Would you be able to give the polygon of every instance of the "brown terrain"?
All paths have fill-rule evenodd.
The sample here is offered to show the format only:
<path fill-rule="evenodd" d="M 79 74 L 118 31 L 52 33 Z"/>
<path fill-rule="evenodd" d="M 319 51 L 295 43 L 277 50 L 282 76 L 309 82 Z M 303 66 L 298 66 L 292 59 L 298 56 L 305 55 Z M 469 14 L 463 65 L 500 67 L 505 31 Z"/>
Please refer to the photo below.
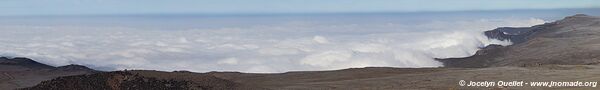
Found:
<path fill-rule="evenodd" d="M 447 67 L 490 67 L 513 66 L 534 66 L 551 64 L 570 65 L 587 65 L 600 63 L 600 19 L 596 17 L 579 14 L 574 16 L 566 17 L 565 19 L 551 23 L 524 28 L 519 28 L 523 36 L 517 35 L 504 35 L 501 33 L 503 29 L 498 29 L 486 32 L 487 35 L 495 38 L 519 41 L 515 44 L 507 47 L 498 47 L 486 48 L 475 55 L 467 58 L 446 59 L 442 59 L 445 63 Z"/>
<path fill-rule="evenodd" d="M 437 59 L 445 64 L 445 67 L 435 68 L 403 68 L 381 67 L 352 68 L 348 69 L 328 71 L 304 71 L 280 73 L 251 73 L 229 72 L 217 72 L 197 73 L 185 71 L 168 72 L 147 70 L 138 70 L 103 72 L 92 70 L 82 66 L 74 65 L 59 67 L 48 66 L 25 58 L 0 58 L 0 72 L 3 76 L 0 80 L 0 89 L 48 90 L 382 90 L 423 89 L 427 90 L 486 89 L 500 90 L 507 89 L 543 90 L 548 89 L 560 89 L 571 90 L 575 89 L 594 90 L 600 89 L 600 87 L 536 87 L 528 85 L 517 87 L 501 86 L 479 87 L 468 87 L 459 85 L 459 81 L 522 81 L 526 82 L 551 81 L 600 81 L 600 65 L 596 65 L 600 62 L 600 17 L 589 16 L 580 14 L 574 16 L 570 16 L 555 22 L 529 27 L 512 28 L 508 27 L 500 28 L 485 32 L 489 38 L 513 41 L 513 45 L 507 46 L 491 45 L 483 48 L 473 56 L 462 58 Z"/>
<path fill-rule="evenodd" d="M 29 87 L 33 86 L 44 80 L 49 80 L 57 77 L 75 75 L 98 73 L 100 71 L 93 70 L 88 68 L 84 66 L 76 65 L 70 65 L 59 67 L 55 67 L 36 62 L 30 59 L 24 58 L 12 58 L 0 57 L 0 89 L 9 89 Z"/>

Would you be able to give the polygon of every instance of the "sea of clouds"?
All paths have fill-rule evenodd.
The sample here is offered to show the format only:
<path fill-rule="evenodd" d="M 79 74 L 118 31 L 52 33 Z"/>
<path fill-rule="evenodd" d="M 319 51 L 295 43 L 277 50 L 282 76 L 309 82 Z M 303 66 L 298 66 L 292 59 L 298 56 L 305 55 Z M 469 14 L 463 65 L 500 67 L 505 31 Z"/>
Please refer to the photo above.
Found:
<path fill-rule="evenodd" d="M 161 24 L 153 24 L 149 26 L 135 26 L 103 25 L 99 26 L 70 24 L 55 24 L 47 25 L 25 24 L 0 25 L 0 56 L 21 57 L 27 57 L 46 64 L 58 66 L 72 64 L 79 64 L 102 70 L 140 69 L 171 70 L 186 70 L 199 72 L 216 71 L 271 72 L 280 72 L 304 70 L 328 70 L 361 67 L 409 67 L 413 68 L 424 67 L 442 67 L 441 63 L 432 58 L 466 57 L 472 55 L 480 48 L 490 44 L 510 45 L 510 42 L 490 39 L 483 35 L 483 31 L 490 30 L 499 27 L 525 27 L 545 23 L 546 21 L 534 18 L 490 18 L 455 20 L 428 20 L 416 23 L 406 22 L 390 22 L 382 21 L 376 22 L 362 21 L 354 21 L 349 17 L 343 18 L 322 20 L 288 19 L 270 22 L 258 22 L 254 24 L 234 25 L 223 25 L 219 27 L 173 28 L 151 28 L 155 27 L 161 27 Z M 219 23 L 219 20 L 207 21 L 207 23 Z M 236 22 L 234 19 L 227 22 Z M 163 22 L 169 24 L 174 24 L 170 22 Z"/>

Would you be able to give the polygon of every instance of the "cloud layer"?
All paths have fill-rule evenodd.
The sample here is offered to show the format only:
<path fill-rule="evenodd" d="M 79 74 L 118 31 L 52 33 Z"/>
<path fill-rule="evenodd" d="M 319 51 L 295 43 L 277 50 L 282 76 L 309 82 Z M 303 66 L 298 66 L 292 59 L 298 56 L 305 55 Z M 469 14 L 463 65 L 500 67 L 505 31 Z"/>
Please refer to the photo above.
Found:
<path fill-rule="evenodd" d="M 380 22 L 372 23 L 359 21 L 349 22 L 342 21 L 333 23 L 325 20 L 309 21 L 304 21 L 297 19 L 278 22 L 269 22 L 241 27 L 231 26 L 215 28 L 189 28 L 172 30 L 161 28 L 155 28 L 151 29 L 140 27 L 59 25 L 0 25 L 0 56 L 19 56 L 32 58 L 51 65 L 81 64 L 104 70 L 134 69 L 187 70 L 200 72 L 213 71 L 271 72 L 281 72 L 303 70 L 327 70 L 357 67 L 378 66 L 407 67 L 441 67 L 441 63 L 432 59 L 435 58 L 466 57 L 474 54 L 478 48 L 491 44 L 509 45 L 509 42 L 488 39 L 481 32 L 498 27 L 517 27 L 530 26 L 544 23 L 544 20 L 529 18 L 525 19 L 511 18 L 487 19 L 432 21 L 417 23 L 389 22 Z"/>

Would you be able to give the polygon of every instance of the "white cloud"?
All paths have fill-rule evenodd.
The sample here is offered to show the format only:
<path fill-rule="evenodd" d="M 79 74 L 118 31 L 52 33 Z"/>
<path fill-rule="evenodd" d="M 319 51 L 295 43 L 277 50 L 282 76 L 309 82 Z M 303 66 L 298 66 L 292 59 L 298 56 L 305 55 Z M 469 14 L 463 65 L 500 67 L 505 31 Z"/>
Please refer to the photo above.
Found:
<path fill-rule="evenodd" d="M 334 65 L 334 64 L 343 63 L 346 61 L 350 60 L 351 56 L 352 58 L 352 53 L 348 52 L 340 51 L 327 51 L 319 53 L 309 55 L 299 61 L 301 62 L 299 63 L 303 64 L 315 66 L 324 67 L 328 67 Z"/>
<path fill-rule="evenodd" d="M 325 43 L 329 43 L 329 39 L 328 41 L 325 37 L 321 36 L 314 36 L 313 39 L 315 42 L 323 44 Z"/>
<path fill-rule="evenodd" d="M 18 56 L 29 57 L 48 64 L 55 65 L 82 64 L 94 67 L 110 67 L 116 69 L 129 69 L 188 70 L 202 72 L 217 70 L 252 72 L 283 72 L 293 70 L 321 70 L 373 66 L 412 67 L 438 67 L 443 65 L 432 58 L 463 57 L 473 55 L 480 47 L 490 44 L 499 44 L 508 45 L 510 42 L 487 39 L 481 32 L 501 26 L 529 26 L 545 22 L 539 19 L 482 19 L 480 20 L 466 20 L 434 21 L 422 23 L 402 22 L 369 22 L 355 21 L 349 22 L 343 21 L 334 23 L 319 20 L 311 22 L 289 21 L 282 22 L 276 21 L 244 27 L 226 26 L 219 28 L 200 28 L 179 30 L 161 29 L 156 30 L 143 27 L 93 26 L 45 25 L 0 25 L 0 56 Z"/>
<path fill-rule="evenodd" d="M 390 49 L 391 49 L 391 48 L 387 46 L 382 44 L 372 43 L 369 43 L 365 44 L 353 44 L 353 47 L 351 48 L 353 51 L 367 53 L 381 53 L 386 51 Z"/>
<path fill-rule="evenodd" d="M 238 64 L 238 59 L 233 57 L 232 58 L 228 58 L 224 59 L 218 61 L 217 64 L 221 64 L 234 65 Z"/>
<path fill-rule="evenodd" d="M 292 55 L 300 53 L 301 51 L 291 48 L 278 48 L 275 47 L 271 48 L 263 48 L 258 50 L 258 53 L 264 55 Z"/>

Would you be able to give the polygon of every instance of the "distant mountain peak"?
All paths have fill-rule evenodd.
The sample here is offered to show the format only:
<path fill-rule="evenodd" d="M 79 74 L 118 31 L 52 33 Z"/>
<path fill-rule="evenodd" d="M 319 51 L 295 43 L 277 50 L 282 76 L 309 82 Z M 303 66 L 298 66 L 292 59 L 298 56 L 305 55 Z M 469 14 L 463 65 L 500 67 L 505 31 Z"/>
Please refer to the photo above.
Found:
<path fill-rule="evenodd" d="M 77 71 L 81 70 L 84 71 L 96 71 L 92 69 L 82 65 L 72 64 L 68 65 L 62 66 L 56 68 L 56 70 L 60 70 L 71 71 Z"/>
<path fill-rule="evenodd" d="M 592 22 L 589 20 L 597 20 L 598 17 L 594 16 L 590 16 L 585 14 L 577 14 L 575 15 L 566 17 L 563 19 L 556 22 L 559 23 L 572 23 L 577 24 L 579 22 Z"/>
<path fill-rule="evenodd" d="M 28 58 L 18 57 L 12 58 L 4 57 L 0 57 L 0 65 L 13 65 L 26 67 L 31 68 L 41 68 L 50 69 L 55 67 L 51 66 L 44 64 L 38 62 Z"/>
<path fill-rule="evenodd" d="M 574 17 L 579 17 L 584 16 L 588 16 L 590 15 L 582 14 L 578 14 L 571 16 Z"/>

